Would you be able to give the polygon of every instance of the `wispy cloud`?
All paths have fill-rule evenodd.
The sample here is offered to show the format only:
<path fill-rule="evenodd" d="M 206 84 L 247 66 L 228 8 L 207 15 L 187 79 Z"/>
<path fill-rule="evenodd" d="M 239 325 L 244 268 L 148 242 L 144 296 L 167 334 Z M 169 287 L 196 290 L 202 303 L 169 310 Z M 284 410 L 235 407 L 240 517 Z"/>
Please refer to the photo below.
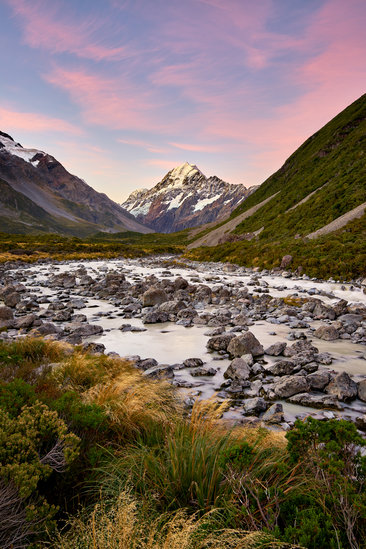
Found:
<path fill-rule="evenodd" d="M 72 134 L 79 135 L 83 133 L 81 128 L 61 119 L 57 118 L 49 117 L 39 113 L 23 112 L 2 108 L 0 108 L 0 127 L 9 132 L 18 130 L 36 132 L 52 131 L 53 132 L 64 132 Z"/>
<path fill-rule="evenodd" d="M 87 124 L 94 124 L 107 127 L 111 129 L 137 129 L 144 130 L 152 126 L 150 114 L 152 107 L 148 97 L 148 93 L 141 92 L 135 89 L 128 83 L 118 79 L 106 78 L 85 70 L 72 70 L 56 67 L 52 72 L 43 76 L 48 82 L 66 91 L 81 110 L 82 116 Z"/>
<path fill-rule="evenodd" d="M 26 44 L 34 48 L 41 48 L 53 53 L 70 53 L 82 58 L 91 59 L 95 61 L 118 61 L 129 55 L 125 46 L 118 45 L 114 46 L 107 43 L 105 36 L 105 27 L 108 21 L 99 16 L 87 16 L 75 21 L 76 16 L 66 16 L 64 6 L 56 1 L 51 3 L 44 0 L 6 0 L 13 10 L 15 15 L 20 19 L 24 33 L 24 40 Z"/>

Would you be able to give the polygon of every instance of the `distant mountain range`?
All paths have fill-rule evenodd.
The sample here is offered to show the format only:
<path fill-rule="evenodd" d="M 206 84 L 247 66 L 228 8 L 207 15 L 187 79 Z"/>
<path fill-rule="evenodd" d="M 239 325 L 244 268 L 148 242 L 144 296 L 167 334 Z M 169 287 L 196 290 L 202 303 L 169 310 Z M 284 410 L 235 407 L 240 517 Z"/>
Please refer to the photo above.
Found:
<path fill-rule="evenodd" d="M 79 236 L 85 236 L 99 231 L 116 232 L 129 230 L 144 233 L 152 232 L 152 230 L 139 223 L 134 217 L 104 194 L 96 191 L 79 178 L 71 174 L 53 157 L 45 152 L 35 149 L 24 148 L 6 133 L 0 131 L 0 231 L 15 233 L 53 232 Z"/>
<path fill-rule="evenodd" d="M 153 229 L 157 232 L 170 233 L 226 218 L 240 204 L 254 191 L 256 187 L 248 189 L 241 184 L 237 185 L 227 183 L 215 176 L 207 177 L 194 165 L 185 163 L 170 171 L 157 185 L 150 189 L 143 189 L 133 192 L 121 206 L 132 214 L 141 223 Z"/>

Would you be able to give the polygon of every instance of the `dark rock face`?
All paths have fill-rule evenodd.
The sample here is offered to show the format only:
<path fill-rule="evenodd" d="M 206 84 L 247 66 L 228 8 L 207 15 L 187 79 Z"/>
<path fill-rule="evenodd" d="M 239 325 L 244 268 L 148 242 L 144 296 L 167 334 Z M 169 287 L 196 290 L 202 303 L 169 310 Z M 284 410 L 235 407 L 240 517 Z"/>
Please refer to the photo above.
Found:
<path fill-rule="evenodd" d="M 215 176 L 206 178 L 196 166 L 186 163 L 172 170 L 152 189 L 144 189 L 133 192 L 121 206 L 135 216 L 138 221 L 158 232 L 169 233 L 200 225 L 228 217 L 235 207 L 255 190 L 253 188 L 247 189 L 242 185 L 235 185 L 227 183 Z"/>

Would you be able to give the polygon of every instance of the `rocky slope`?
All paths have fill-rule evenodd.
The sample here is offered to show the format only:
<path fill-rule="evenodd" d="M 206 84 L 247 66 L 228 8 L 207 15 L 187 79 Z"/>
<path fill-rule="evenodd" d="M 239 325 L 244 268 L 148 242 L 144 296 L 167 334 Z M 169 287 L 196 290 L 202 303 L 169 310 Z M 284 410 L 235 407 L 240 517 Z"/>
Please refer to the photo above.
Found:
<path fill-rule="evenodd" d="M 134 217 L 102 193 L 97 192 L 79 178 L 69 173 L 54 157 L 40 150 L 24 148 L 9 135 L 0 131 L 0 230 L 7 232 L 53 232 L 83 236 L 98 231 L 114 232 L 129 230 L 145 233 L 151 230 L 138 223 Z"/>
<path fill-rule="evenodd" d="M 172 170 L 156 185 L 151 189 L 143 189 L 133 192 L 121 206 L 135 216 L 137 220 L 158 232 L 170 233 L 225 218 L 242 202 L 253 192 L 254 188 L 247 189 L 242 185 L 235 185 L 227 183 L 215 176 L 207 178 L 196 166 L 185 163 Z"/>

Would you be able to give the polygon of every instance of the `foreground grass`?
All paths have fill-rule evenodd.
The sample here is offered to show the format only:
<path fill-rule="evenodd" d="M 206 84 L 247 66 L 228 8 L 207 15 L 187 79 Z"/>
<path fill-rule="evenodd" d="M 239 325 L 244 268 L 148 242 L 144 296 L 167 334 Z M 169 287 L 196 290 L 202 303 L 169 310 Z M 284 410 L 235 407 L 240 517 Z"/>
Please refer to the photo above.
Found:
<path fill-rule="evenodd" d="M 166 382 L 149 380 L 125 360 L 85 353 L 81 348 L 40 339 L 25 338 L 15 342 L 0 341 L 0 547 L 12 549 L 27 547 L 134 549 L 171 549 L 304 547 L 310 549 L 332 549 L 361 548 L 366 535 L 366 462 L 358 450 L 364 443 L 352 424 L 344 421 L 300 422 L 288 435 L 259 428 L 238 427 L 228 430 L 220 419 L 229 404 L 212 400 L 197 402 L 189 415 L 184 409 L 173 387 Z"/>

